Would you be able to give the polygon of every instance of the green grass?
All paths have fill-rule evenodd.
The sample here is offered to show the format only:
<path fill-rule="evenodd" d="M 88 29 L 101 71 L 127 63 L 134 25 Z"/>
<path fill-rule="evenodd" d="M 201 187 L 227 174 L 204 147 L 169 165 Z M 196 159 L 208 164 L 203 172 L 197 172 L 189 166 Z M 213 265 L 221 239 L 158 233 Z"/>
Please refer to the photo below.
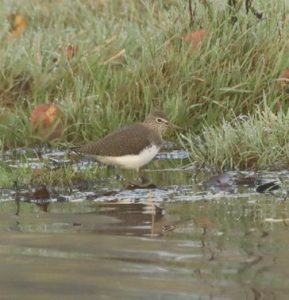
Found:
<path fill-rule="evenodd" d="M 234 27 L 230 21 L 231 17 L 229 9 L 217 9 L 213 5 L 206 9 L 198 0 L 194 28 L 189 27 L 188 1 L 179 0 L 147 1 L 121 0 L 35 1 L 31 0 L 21 1 L 12 0 L 0 2 L 1 41 L 0 54 L 1 67 L 0 78 L 0 148 L 32 145 L 40 142 L 30 128 L 30 114 L 36 104 L 50 102 L 58 103 L 65 115 L 65 130 L 58 143 L 78 144 L 84 141 L 96 139 L 122 125 L 143 119 L 148 112 L 154 109 L 164 109 L 173 121 L 194 134 L 200 134 L 205 123 L 208 132 L 222 125 L 223 120 L 230 122 L 240 114 L 253 116 L 266 94 L 267 108 L 274 113 L 287 110 L 289 97 L 280 89 L 276 79 L 281 71 L 289 64 L 288 52 L 289 30 L 286 14 L 288 7 L 281 1 L 254 0 L 255 7 L 263 13 L 265 18 L 261 21 L 251 14 L 246 15 L 243 6 L 234 13 L 239 18 Z M 11 29 L 9 21 L 12 14 L 23 15 L 28 21 L 28 25 L 22 37 L 12 40 L 7 40 Z M 183 36 L 202 27 L 208 30 L 207 37 L 200 48 L 193 50 L 189 44 L 183 40 Z M 69 44 L 79 46 L 79 51 L 72 60 L 68 60 L 63 51 Z M 57 66 L 53 61 L 58 56 Z"/>
<path fill-rule="evenodd" d="M 193 134 L 189 137 L 182 137 L 188 143 L 189 149 L 192 153 L 192 160 L 198 164 L 223 169 L 249 169 L 288 168 L 289 160 L 289 112 L 285 113 L 281 111 L 277 114 L 273 114 L 269 108 L 265 106 L 264 109 L 258 108 L 256 113 L 252 116 L 240 116 L 229 122 L 224 119 L 220 126 L 204 126 L 202 133 L 199 135 Z"/>

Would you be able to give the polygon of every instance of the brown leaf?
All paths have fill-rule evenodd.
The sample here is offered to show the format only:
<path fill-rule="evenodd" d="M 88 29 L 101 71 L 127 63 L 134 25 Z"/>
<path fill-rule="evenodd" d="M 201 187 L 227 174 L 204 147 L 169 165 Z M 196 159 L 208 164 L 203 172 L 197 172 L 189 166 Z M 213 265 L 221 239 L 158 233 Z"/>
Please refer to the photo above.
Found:
<path fill-rule="evenodd" d="M 78 52 L 79 48 L 77 45 L 68 45 L 66 48 L 66 57 L 68 61 L 72 60 L 72 58 L 76 56 Z"/>
<path fill-rule="evenodd" d="M 37 188 L 33 194 L 33 198 L 39 200 L 48 200 L 50 198 L 50 194 L 46 187 L 46 186 L 43 185 L 43 186 Z"/>
<path fill-rule="evenodd" d="M 63 131 L 64 126 L 63 121 L 64 117 L 62 112 L 58 106 L 54 104 L 41 104 L 36 106 L 32 112 L 31 117 L 31 124 L 33 131 L 41 137 L 45 139 L 51 140 L 60 137 Z"/>
<path fill-rule="evenodd" d="M 203 41 L 207 34 L 207 31 L 205 29 L 201 29 L 197 31 L 194 31 L 191 33 L 185 36 L 184 35 L 184 40 L 191 43 L 192 47 L 195 48 L 196 48 L 201 45 L 202 41 Z"/>
<path fill-rule="evenodd" d="M 12 30 L 10 34 L 10 37 L 14 38 L 18 38 L 22 36 L 28 25 L 28 21 L 21 15 L 15 15 L 11 18 L 13 18 L 12 23 Z"/>

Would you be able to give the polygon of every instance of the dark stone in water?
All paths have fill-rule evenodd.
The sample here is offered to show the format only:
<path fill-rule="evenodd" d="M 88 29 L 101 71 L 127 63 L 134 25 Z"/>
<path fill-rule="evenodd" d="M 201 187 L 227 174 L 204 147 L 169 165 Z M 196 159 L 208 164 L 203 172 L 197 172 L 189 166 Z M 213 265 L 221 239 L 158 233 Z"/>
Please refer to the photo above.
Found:
<path fill-rule="evenodd" d="M 231 175 L 227 173 L 222 173 L 224 174 L 221 174 L 214 176 L 207 180 L 202 183 L 203 187 L 207 188 L 214 187 L 230 187 L 234 185 L 235 183 L 234 177 Z"/>
<path fill-rule="evenodd" d="M 136 184 L 130 183 L 132 184 L 128 184 L 126 188 L 128 190 L 143 189 L 155 189 L 158 187 L 154 184 L 152 183 L 141 185 L 143 184 L 138 185 L 140 184 Z"/>
<path fill-rule="evenodd" d="M 64 203 L 65 202 L 69 202 L 69 197 L 68 196 L 58 195 L 57 198 L 57 202 Z"/>
<path fill-rule="evenodd" d="M 226 191 L 233 192 L 235 183 L 234 177 L 230 174 L 226 173 L 224 173 L 212 177 L 209 179 L 203 182 L 202 184 L 204 188 L 210 188 L 219 189 L 223 191 Z"/>
<path fill-rule="evenodd" d="M 81 226 L 82 224 L 78 222 L 74 222 L 73 225 L 74 226 Z"/>
<path fill-rule="evenodd" d="M 251 175 L 246 174 L 246 175 L 235 172 L 230 172 L 232 173 L 223 173 L 212 177 L 202 183 L 203 187 L 206 188 L 214 189 L 218 191 L 221 191 L 234 192 L 236 187 L 239 186 L 249 186 L 254 187 L 256 184 L 256 176 L 255 174 Z"/>
<path fill-rule="evenodd" d="M 279 184 L 275 181 L 270 182 L 264 183 L 258 186 L 257 185 L 256 191 L 260 193 L 263 193 L 272 191 L 277 190 L 281 188 Z"/>

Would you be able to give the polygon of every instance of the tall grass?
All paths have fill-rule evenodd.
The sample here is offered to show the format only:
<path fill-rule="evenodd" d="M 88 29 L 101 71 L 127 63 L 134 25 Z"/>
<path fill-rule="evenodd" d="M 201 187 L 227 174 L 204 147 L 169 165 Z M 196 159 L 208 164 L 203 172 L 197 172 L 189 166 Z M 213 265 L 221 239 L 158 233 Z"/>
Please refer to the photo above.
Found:
<path fill-rule="evenodd" d="M 254 115 L 244 116 L 239 116 L 229 122 L 224 119 L 221 125 L 206 127 L 205 125 L 200 135 L 193 134 L 183 138 L 187 143 L 192 154 L 192 159 L 195 163 L 221 169 L 260 169 L 288 168 L 289 160 L 289 112 L 285 113 L 281 111 L 275 114 L 266 105 L 261 108 L 259 107 Z"/>
<path fill-rule="evenodd" d="M 276 79 L 281 70 L 289 65 L 288 48 L 289 35 L 287 14 L 288 10 L 283 1 L 258 0 L 257 7 L 265 16 L 261 21 L 251 14 L 246 15 L 243 7 L 234 12 L 239 20 L 232 26 L 230 10 L 226 7 L 218 10 L 213 1 L 209 7 L 204 7 L 198 2 L 193 30 L 189 26 L 188 2 L 181 0 L 146 1 L 124 0 L 91 0 L 61 1 L 5 0 L 0 3 L 1 40 L 0 53 L 1 68 L 0 77 L 0 143 L 8 147 L 31 144 L 37 142 L 30 128 L 29 117 L 34 106 L 39 103 L 52 102 L 59 104 L 65 115 L 65 130 L 61 141 L 75 143 L 95 139 L 121 125 L 142 119 L 151 110 L 160 108 L 166 111 L 173 121 L 186 129 L 199 133 L 204 124 L 216 126 L 223 120 L 230 120 L 241 114 L 253 114 L 266 93 L 268 107 L 274 112 L 287 109 L 289 97 L 279 89 Z M 22 37 L 12 40 L 7 39 L 11 30 L 9 20 L 12 14 L 23 15 L 28 21 L 28 26 Z M 207 35 L 200 48 L 194 50 L 182 37 L 188 33 L 205 27 Z M 69 44 L 78 45 L 79 51 L 73 59 L 68 60 L 63 51 Z"/>

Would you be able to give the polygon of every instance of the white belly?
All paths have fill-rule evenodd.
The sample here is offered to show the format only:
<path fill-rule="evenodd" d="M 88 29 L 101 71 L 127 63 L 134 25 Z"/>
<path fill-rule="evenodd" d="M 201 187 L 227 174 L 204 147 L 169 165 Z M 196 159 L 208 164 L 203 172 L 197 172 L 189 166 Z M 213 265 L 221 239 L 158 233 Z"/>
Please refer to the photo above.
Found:
<path fill-rule="evenodd" d="M 159 152 L 160 148 L 154 145 L 153 146 L 145 148 L 144 150 L 137 155 L 127 155 L 119 157 L 113 156 L 96 156 L 97 160 L 101 162 L 106 164 L 119 166 L 123 168 L 130 169 L 137 169 L 143 166 L 151 161 L 156 155 Z"/>

